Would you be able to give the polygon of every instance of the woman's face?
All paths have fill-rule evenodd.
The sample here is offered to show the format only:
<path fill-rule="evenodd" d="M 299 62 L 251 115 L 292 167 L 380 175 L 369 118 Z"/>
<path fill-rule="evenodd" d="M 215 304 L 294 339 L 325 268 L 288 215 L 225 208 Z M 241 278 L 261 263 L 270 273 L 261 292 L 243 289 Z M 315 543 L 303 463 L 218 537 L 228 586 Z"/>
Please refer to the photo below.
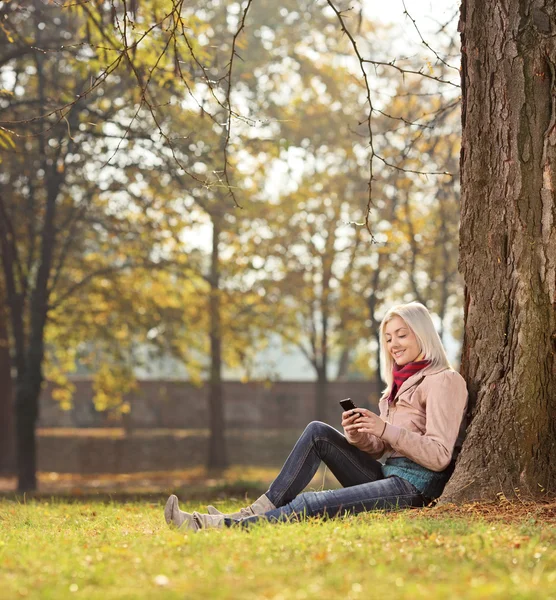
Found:
<path fill-rule="evenodd" d="M 401 317 L 395 315 L 386 325 L 384 330 L 387 348 L 389 352 L 398 366 L 402 366 L 414 361 L 417 359 L 421 351 L 416 336 Z"/>

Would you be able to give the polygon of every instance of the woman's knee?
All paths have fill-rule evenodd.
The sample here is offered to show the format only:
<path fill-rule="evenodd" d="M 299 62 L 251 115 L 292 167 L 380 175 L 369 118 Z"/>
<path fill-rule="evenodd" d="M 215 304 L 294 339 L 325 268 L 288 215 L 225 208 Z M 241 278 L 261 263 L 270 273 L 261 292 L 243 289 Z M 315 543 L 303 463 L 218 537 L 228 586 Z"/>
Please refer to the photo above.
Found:
<path fill-rule="evenodd" d="M 332 432 L 330 431 L 335 431 L 333 427 L 323 422 L 319 421 L 311 421 L 307 426 L 304 433 L 316 437 L 324 437 Z"/>

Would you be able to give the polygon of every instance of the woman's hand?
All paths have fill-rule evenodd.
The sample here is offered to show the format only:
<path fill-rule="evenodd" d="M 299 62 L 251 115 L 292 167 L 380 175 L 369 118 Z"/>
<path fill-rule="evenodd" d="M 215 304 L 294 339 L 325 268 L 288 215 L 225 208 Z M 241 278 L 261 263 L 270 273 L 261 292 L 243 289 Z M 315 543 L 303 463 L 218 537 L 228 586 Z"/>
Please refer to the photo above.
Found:
<path fill-rule="evenodd" d="M 347 439 L 355 438 L 358 440 L 365 434 L 371 434 L 380 437 L 385 430 L 386 424 L 380 417 L 370 410 L 358 407 L 356 413 L 354 410 L 343 413 L 342 425 L 345 431 Z M 344 415 L 353 415 L 350 419 L 344 419 Z M 357 413 L 361 415 L 360 417 Z"/>
<path fill-rule="evenodd" d="M 344 430 L 347 439 L 351 444 L 355 444 L 363 440 L 366 436 L 362 433 L 359 433 L 353 429 L 353 425 L 360 417 L 359 411 L 363 410 L 358 408 L 357 410 L 352 410 L 346 411 L 342 413 L 342 420 L 341 424 Z"/>

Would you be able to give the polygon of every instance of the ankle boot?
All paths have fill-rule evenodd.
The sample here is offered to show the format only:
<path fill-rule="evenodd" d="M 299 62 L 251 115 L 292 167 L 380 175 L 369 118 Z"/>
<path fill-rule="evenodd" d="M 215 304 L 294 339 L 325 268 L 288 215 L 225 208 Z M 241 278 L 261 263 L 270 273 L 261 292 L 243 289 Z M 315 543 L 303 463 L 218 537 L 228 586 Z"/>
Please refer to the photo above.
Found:
<path fill-rule="evenodd" d="M 164 511 L 165 519 L 168 524 L 181 530 L 190 530 L 195 532 L 201 529 L 214 528 L 224 528 L 224 515 L 212 515 L 195 512 L 191 514 L 180 510 L 178 504 L 178 499 L 175 495 L 171 495 L 168 499 Z"/>
<path fill-rule="evenodd" d="M 225 514 L 221 512 L 212 505 L 208 505 L 208 512 L 210 515 L 221 516 L 234 519 L 240 519 L 250 517 L 256 515 L 261 515 L 276 508 L 264 493 L 255 502 L 248 506 L 240 509 L 239 511 L 229 514 Z"/>
<path fill-rule="evenodd" d="M 201 529 L 216 528 L 220 529 L 224 527 L 224 515 L 216 515 L 206 514 L 194 512 L 192 516 L 196 526 L 197 526 L 197 530 Z"/>
<path fill-rule="evenodd" d="M 168 499 L 164 510 L 164 514 L 167 524 L 179 528 L 190 529 L 196 531 L 198 528 L 192 514 L 180 510 L 178 504 L 178 499 L 176 495 L 171 495 Z"/>

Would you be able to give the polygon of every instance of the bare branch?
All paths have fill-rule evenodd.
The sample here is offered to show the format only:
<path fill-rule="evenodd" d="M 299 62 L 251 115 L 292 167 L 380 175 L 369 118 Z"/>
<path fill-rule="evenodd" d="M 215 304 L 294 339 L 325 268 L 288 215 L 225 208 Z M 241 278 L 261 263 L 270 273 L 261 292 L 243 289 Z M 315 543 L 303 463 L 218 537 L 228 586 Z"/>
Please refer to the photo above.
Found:
<path fill-rule="evenodd" d="M 237 55 L 236 49 L 237 39 L 242 32 L 245 26 L 245 21 L 253 0 L 248 0 L 247 4 L 243 12 L 242 18 L 239 26 L 233 37 L 230 59 L 228 65 L 226 97 L 226 106 L 228 115 L 226 129 L 226 134 L 223 145 L 224 164 L 223 173 L 229 192 L 233 199 L 237 207 L 241 208 L 236 198 L 230 183 L 228 169 L 228 152 L 227 150 L 231 133 L 231 120 L 232 116 L 231 109 L 231 98 L 232 76 L 234 60 Z"/>
<path fill-rule="evenodd" d="M 342 30 L 350 41 L 360 64 L 360 67 L 365 85 L 367 101 L 369 105 L 369 113 L 367 121 L 369 138 L 369 145 L 371 153 L 369 160 L 369 172 L 368 195 L 365 219 L 364 223 L 374 242 L 374 236 L 370 228 L 369 218 L 371 210 L 373 206 L 372 192 L 373 178 L 373 160 L 375 153 L 373 142 L 372 115 L 374 110 L 367 73 L 364 67 L 364 61 L 357 47 L 357 43 L 345 24 L 344 19 L 341 13 L 335 6 L 331 0 L 327 0 L 328 5 L 332 8 L 340 23 Z"/>
<path fill-rule="evenodd" d="M 459 74 L 459 69 L 449 64 L 428 44 L 423 37 L 417 25 L 416 21 L 409 13 L 406 6 L 405 0 L 401 0 L 404 8 L 404 14 L 411 20 L 416 31 L 420 38 L 423 45 L 424 45 L 434 54 L 438 61 L 445 65 L 445 66 L 458 72 Z"/>
<path fill-rule="evenodd" d="M 396 65 L 396 60 L 395 59 L 389 62 L 384 61 L 380 61 L 369 59 L 362 59 L 362 62 L 365 63 L 371 64 L 377 67 L 380 66 L 392 68 L 404 75 L 410 74 L 412 75 L 416 75 L 439 82 L 440 83 L 452 86 L 456 88 L 460 88 L 461 86 L 451 81 L 440 78 L 426 73 L 422 70 L 415 71 L 417 70 L 410 69 Z"/>

